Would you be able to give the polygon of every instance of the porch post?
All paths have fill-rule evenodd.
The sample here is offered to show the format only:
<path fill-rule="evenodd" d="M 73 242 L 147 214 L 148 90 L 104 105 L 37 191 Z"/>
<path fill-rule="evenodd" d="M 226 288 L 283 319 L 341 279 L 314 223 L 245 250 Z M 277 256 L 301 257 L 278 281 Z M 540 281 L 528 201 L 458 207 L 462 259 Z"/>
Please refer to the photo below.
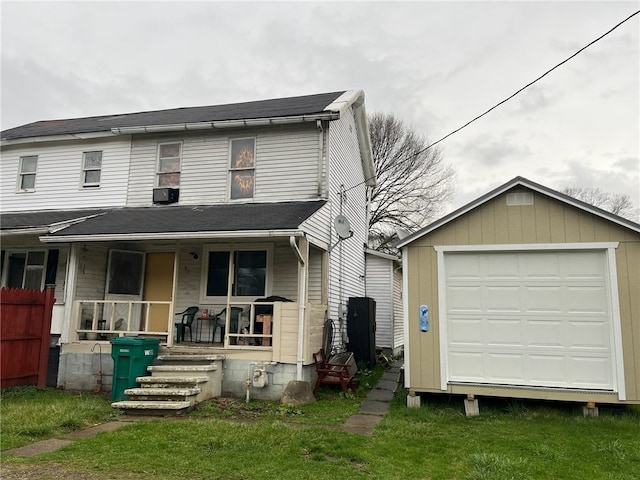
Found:
<path fill-rule="evenodd" d="M 63 325 L 60 340 L 61 344 L 70 342 L 71 328 L 71 320 L 75 320 L 74 315 L 75 310 L 73 306 L 75 299 L 75 294 L 77 281 L 78 261 L 78 243 L 71 243 L 69 249 L 67 271 L 65 280 L 64 299 L 64 304 Z M 74 340 L 76 339 L 76 335 L 74 331 Z M 75 330 L 76 326 L 74 323 L 73 327 Z"/>
<path fill-rule="evenodd" d="M 298 247 L 295 237 L 290 236 L 290 245 L 293 248 L 298 260 L 298 298 L 299 312 L 298 327 L 296 380 L 302 381 L 303 377 L 304 349 L 304 339 L 305 311 L 307 298 L 306 277 L 306 269 L 309 248 L 307 239 L 303 236 L 301 239 L 302 253 Z"/>

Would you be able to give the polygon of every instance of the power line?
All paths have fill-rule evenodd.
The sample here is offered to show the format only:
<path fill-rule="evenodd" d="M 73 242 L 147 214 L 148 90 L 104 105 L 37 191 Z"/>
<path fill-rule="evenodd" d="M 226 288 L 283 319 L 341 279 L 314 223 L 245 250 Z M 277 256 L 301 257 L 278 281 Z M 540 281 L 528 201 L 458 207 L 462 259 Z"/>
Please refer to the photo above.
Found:
<path fill-rule="evenodd" d="M 458 128 L 454 130 L 438 140 L 428 145 L 422 149 L 410 155 L 416 156 L 422 153 L 475 122 L 503 104 L 510 100 L 520 93 L 540 80 L 591 46 L 599 41 L 622 25 L 629 20 L 640 13 L 640 10 L 633 13 L 610 29 L 577 51 L 573 54 L 550 69 L 506 98 Z M 357 187 L 371 179 L 367 179 L 363 182 L 361 182 L 345 190 L 345 192 Z"/>
<path fill-rule="evenodd" d="M 489 113 L 501 105 L 505 103 L 546 76 L 553 71 L 579 54 L 609 34 L 636 15 L 640 14 L 640 10 L 638 10 L 620 22 L 609 30 L 580 49 L 573 54 L 544 73 L 508 97 L 493 106 L 484 112 L 438 140 L 432 143 L 420 151 L 416 153 L 416 155 L 423 152 L 441 142 L 450 136 L 458 132 Z"/>

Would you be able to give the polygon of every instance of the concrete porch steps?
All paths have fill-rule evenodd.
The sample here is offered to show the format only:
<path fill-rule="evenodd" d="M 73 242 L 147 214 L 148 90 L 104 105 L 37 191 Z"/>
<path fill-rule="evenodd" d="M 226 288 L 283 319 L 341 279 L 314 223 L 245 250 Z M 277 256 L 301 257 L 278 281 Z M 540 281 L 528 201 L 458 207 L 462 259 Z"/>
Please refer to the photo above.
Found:
<path fill-rule="evenodd" d="M 156 358 L 156 364 L 152 365 L 147 368 L 151 375 L 137 378 L 140 387 L 125 390 L 125 394 L 129 396 L 129 400 L 112 403 L 112 407 L 121 409 L 125 414 L 129 413 L 140 415 L 179 415 L 187 412 L 203 401 L 221 395 L 222 385 L 222 363 L 225 356 L 215 355 L 163 355 Z"/>

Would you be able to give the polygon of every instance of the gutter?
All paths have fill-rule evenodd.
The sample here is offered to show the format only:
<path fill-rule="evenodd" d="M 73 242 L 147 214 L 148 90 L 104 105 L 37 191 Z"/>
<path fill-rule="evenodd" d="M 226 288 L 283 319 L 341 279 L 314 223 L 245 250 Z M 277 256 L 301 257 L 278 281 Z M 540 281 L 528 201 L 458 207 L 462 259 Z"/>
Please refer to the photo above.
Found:
<path fill-rule="evenodd" d="M 282 237 L 299 237 L 305 234 L 297 230 L 260 230 L 258 231 L 239 231 L 217 232 L 174 232 L 152 233 L 110 234 L 92 234 L 76 235 L 54 236 L 42 236 L 38 239 L 43 243 L 93 242 L 118 241 L 170 240 L 203 239 L 221 239 L 236 238 L 240 237 L 247 238 Z"/>
<path fill-rule="evenodd" d="M 322 121 L 330 121 L 339 119 L 339 112 L 327 112 L 318 114 L 283 117 L 274 117 L 250 119 L 230 120 L 160 125 L 154 125 L 111 128 L 111 133 L 117 135 L 126 134 L 153 133 L 215 129 L 250 127 L 291 124 Z"/>

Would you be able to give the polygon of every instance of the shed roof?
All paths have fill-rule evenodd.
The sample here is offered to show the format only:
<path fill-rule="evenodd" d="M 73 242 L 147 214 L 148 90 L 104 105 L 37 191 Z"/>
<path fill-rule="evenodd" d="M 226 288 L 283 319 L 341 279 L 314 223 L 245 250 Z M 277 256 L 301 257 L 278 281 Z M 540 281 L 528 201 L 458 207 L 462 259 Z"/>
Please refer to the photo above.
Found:
<path fill-rule="evenodd" d="M 520 176 L 518 176 L 480 197 L 408 236 L 404 238 L 398 243 L 397 247 L 401 248 L 405 246 L 465 214 L 498 196 L 516 187 L 521 186 L 575 207 L 602 218 L 640 233 L 640 224 L 614 214 L 602 209 L 549 188 Z"/>

